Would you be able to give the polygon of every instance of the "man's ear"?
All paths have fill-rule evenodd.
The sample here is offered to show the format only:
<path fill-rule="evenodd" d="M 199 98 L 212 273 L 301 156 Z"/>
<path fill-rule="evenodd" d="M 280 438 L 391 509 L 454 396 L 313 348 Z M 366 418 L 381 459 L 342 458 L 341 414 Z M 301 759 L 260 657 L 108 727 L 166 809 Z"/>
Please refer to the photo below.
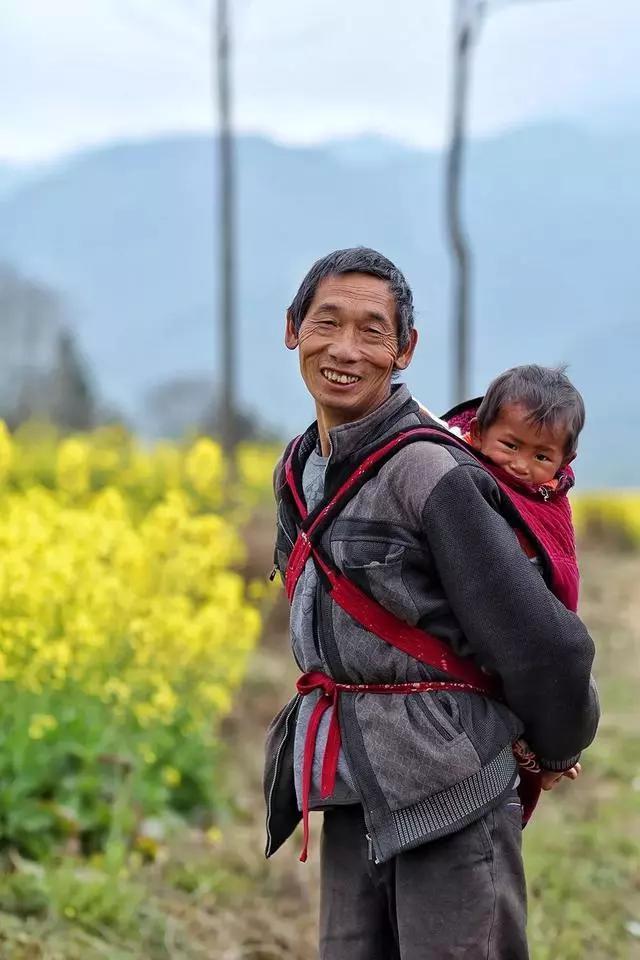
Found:
<path fill-rule="evenodd" d="M 412 359 L 418 340 L 418 334 L 417 330 L 413 329 L 410 332 L 408 345 L 398 355 L 395 361 L 395 369 L 402 370 L 406 369 L 409 365 Z"/>
<path fill-rule="evenodd" d="M 291 310 L 287 310 L 285 330 L 285 338 L 284 338 L 286 347 L 290 350 L 294 350 L 298 347 L 299 339 L 295 326 Z"/>
<path fill-rule="evenodd" d="M 478 421 L 475 416 L 471 421 L 469 427 L 469 433 L 470 433 L 473 446 L 480 448 L 481 446 L 481 433 Z"/>

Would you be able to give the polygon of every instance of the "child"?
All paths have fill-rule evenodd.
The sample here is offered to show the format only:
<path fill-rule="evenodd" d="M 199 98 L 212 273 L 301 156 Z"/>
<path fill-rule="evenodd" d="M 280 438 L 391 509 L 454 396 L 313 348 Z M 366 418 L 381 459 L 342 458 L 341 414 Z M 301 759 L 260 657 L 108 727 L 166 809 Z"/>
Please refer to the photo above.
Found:
<path fill-rule="evenodd" d="M 573 473 L 569 466 L 576 456 L 578 438 L 586 420 L 583 398 L 562 370 L 527 365 L 513 368 L 499 375 L 490 385 L 483 399 L 461 405 L 444 417 L 450 427 L 474 448 L 500 483 L 524 497 L 521 502 L 527 506 L 527 520 L 534 520 L 533 528 L 537 537 L 544 537 L 547 554 L 562 571 L 554 592 L 571 608 L 577 605 L 578 574 L 573 531 L 567 493 L 573 485 Z M 551 789 L 563 776 L 575 780 L 580 772 L 580 763 L 564 773 L 541 771 L 541 789 Z M 542 566 L 540 550 L 527 534 L 516 528 L 516 533 L 529 558 L 537 565 Z M 533 764 L 533 758 L 524 741 L 516 743 L 516 752 L 525 763 Z"/>

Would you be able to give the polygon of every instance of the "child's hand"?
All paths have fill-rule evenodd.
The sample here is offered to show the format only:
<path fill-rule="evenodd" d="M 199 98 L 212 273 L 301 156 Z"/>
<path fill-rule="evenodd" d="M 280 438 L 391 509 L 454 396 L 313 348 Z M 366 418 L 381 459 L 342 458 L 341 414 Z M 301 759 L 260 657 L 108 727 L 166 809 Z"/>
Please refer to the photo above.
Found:
<path fill-rule="evenodd" d="M 541 785 L 543 790 L 547 791 L 552 789 L 564 778 L 574 781 L 578 778 L 581 772 L 581 764 L 578 763 L 571 768 L 563 772 L 544 770 L 541 771 Z"/>

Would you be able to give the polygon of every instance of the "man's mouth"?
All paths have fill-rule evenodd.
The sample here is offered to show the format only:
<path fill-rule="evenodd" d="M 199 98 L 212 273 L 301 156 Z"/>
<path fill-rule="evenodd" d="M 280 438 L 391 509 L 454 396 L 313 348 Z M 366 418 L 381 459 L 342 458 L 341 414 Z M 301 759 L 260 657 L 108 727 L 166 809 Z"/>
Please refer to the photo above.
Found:
<path fill-rule="evenodd" d="M 344 385 L 353 384 L 359 381 L 361 378 L 353 375 L 341 373 L 330 368 L 322 368 L 321 372 L 324 378 L 332 383 Z"/>

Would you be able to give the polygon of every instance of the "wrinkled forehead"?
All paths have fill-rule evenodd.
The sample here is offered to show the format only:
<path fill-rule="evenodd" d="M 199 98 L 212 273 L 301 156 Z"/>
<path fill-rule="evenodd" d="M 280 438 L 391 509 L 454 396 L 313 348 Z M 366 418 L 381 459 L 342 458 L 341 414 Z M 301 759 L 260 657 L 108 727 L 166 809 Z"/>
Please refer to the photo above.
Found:
<path fill-rule="evenodd" d="M 356 272 L 326 277 L 319 283 L 307 312 L 308 317 L 325 310 L 340 314 L 344 320 L 358 320 L 369 317 L 375 317 L 395 329 L 396 321 L 396 308 L 395 299 L 389 283 L 380 278 Z"/>

